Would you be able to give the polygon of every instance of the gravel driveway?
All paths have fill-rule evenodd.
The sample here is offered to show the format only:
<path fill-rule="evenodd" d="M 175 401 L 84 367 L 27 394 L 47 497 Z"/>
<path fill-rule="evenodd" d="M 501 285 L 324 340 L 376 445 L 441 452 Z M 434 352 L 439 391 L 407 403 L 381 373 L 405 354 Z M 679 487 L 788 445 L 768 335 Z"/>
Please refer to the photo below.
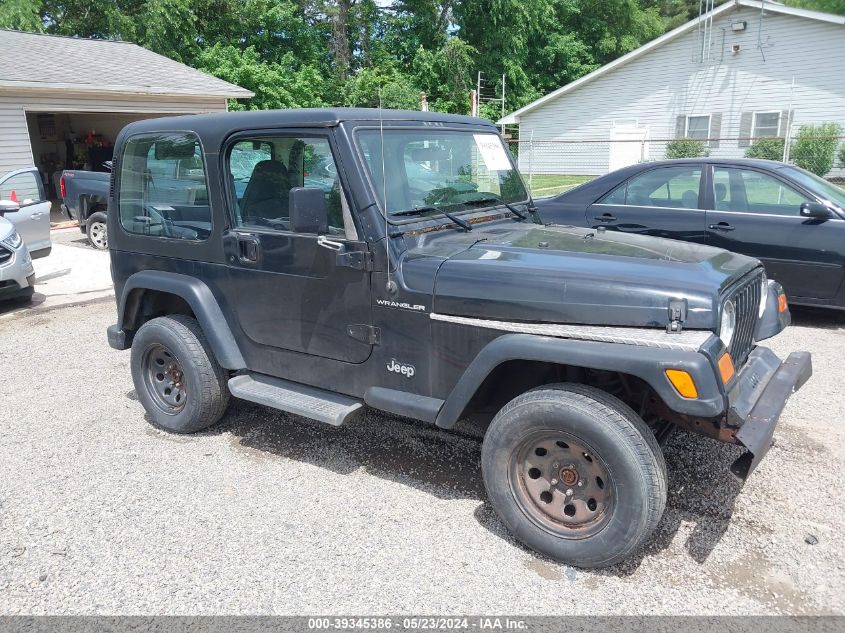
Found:
<path fill-rule="evenodd" d="M 104 331 L 116 316 L 113 301 L 0 316 L 0 535 L 0 614 L 194 614 L 557 613 L 694 614 L 767 613 L 845 613 L 845 508 L 842 479 L 845 474 L 845 390 L 842 385 L 845 350 L 845 315 L 800 311 L 796 325 L 770 345 L 781 355 L 798 348 L 814 351 L 815 377 L 790 401 L 776 434 L 777 443 L 744 488 L 733 481 L 727 469 L 739 449 L 679 432 L 666 449 L 670 478 L 669 505 L 654 539 L 636 559 L 616 568 L 588 573 L 539 558 L 510 539 L 486 502 L 479 466 L 480 444 L 469 428 L 455 435 L 373 412 L 349 427 L 335 428 L 237 401 L 214 430 L 189 437 L 169 435 L 150 426 L 134 394 L 128 367 L 129 353 L 109 350 Z"/>

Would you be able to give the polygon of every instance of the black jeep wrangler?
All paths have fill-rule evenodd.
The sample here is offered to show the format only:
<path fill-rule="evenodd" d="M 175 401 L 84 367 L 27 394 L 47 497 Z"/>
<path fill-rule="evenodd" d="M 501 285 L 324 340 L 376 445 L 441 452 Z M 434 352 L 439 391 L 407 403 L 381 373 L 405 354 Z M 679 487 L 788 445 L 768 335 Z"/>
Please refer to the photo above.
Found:
<path fill-rule="evenodd" d="M 525 544 L 552 558 L 585 567 L 605 566 L 632 554 L 656 526 L 666 503 L 667 477 L 660 444 L 677 427 L 748 449 L 730 468 L 744 479 L 766 454 L 785 401 L 811 374 L 810 355 L 796 351 L 783 362 L 756 342 L 779 333 L 791 320 L 784 295 L 756 260 L 709 247 L 597 229 L 544 225 L 494 125 L 476 118 L 414 112 L 343 109 L 270 111 L 153 119 L 128 125 L 117 139 L 108 218 L 109 245 L 119 321 L 107 331 L 111 347 L 131 350 L 131 370 L 138 397 L 154 423 L 172 432 L 191 433 L 219 421 L 231 395 L 334 425 L 346 423 L 368 406 L 450 430 L 463 417 L 485 424 L 481 465 L 489 499 L 509 529 Z"/>

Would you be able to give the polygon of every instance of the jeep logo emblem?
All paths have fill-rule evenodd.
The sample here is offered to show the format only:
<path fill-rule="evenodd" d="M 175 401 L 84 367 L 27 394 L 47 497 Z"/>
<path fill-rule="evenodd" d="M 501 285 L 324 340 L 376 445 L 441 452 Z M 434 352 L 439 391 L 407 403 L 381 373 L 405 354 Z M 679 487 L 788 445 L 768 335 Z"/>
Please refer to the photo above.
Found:
<path fill-rule="evenodd" d="M 391 362 L 387 364 L 387 370 L 393 372 L 403 375 L 408 378 L 412 378 L 415 374 L 415 369 L 413 365 L 403 364 L 396 361 L 396 359 L 391 359 Z"/>

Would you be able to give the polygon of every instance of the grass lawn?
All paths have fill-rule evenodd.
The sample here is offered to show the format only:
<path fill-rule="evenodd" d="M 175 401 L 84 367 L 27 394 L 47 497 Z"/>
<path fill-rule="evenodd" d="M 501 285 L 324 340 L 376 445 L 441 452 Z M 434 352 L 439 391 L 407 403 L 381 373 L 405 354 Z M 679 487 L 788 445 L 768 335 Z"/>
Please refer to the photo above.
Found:
<path fill-rule="evenodd" d="M 554 195 L 570 189 L 584 182 L 594 179 L 597 176 L 575 175 L 560 175 L 534 174 L 531 182 L 532 194 L 537 197 L 542 197 Z M 525 172 L 523 175 L 524 180 L 529 184 L 529 175 Z"/>

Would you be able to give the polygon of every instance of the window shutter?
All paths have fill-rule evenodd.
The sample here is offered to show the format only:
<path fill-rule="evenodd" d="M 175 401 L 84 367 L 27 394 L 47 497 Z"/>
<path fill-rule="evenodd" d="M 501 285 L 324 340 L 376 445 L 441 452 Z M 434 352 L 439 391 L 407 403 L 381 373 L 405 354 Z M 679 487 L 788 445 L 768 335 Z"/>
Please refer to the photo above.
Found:
<path fill-rule="evenodd" d="M 683 138 L 685 134 L 686 128 L 686 115 L 679 115 L 676 119 L 675 138 Z"/>
<path fill-rule="evenodd" d="M 742 112 L 740 119 L 739 138 L 738 145 L 740 147 L 749 147 L 751 143 L 749 139 L 752 134 L 753 112 Z"/>
<path fill-rule="evenodd" d="M 780 114 L 779 129 L 779 136 L 785 138 L 789 130 L 789 126 L 794 120 L 794 111 L 785 110 Z"/>
<path fill-rule="evenodd" d="M 719 148 L 719 139 L 721 135 L 722 115 L 721 113 L 711 114 L 710 127 L 710 132 L 709 136 L 711 137 L 710 146 L 712 148 Z"/>

